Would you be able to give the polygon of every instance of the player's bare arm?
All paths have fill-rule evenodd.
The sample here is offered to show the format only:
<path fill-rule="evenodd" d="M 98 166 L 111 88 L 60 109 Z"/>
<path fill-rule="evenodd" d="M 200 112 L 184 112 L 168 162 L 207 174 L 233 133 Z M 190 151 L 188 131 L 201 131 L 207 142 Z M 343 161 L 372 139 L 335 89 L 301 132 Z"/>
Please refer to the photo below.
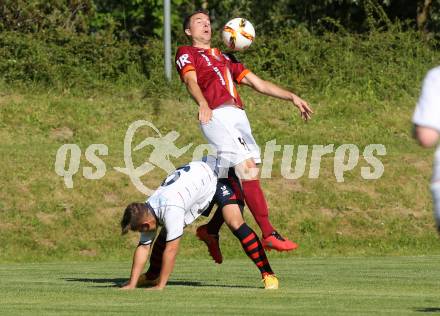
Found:
<path fill-rule="evenodd" d="M 428 148 L 432 147 L 436 145 L 439 139 L 439 132 L 435 129 L 428 127 L 421 126 L 415 125 L 414 131 L 414 135 L 417 140 L 422 147 Z"/>
<path fill-rule="evenodd" d="M 285 100 L 291 101 L 299 109 L 302 118 L 306 121 L 311 118 L 313 111 L 306 101 L 301 98 L 295 94 L 280 87 L 268 81 L 263 80 L 256 75 L 250 71 L 240 82 L 246 85 L 263 94 Z"/>
<path fill-rule="evenodd" d="M 139 245 L 135 250 L 133 257 L 133 261 L 132 266 L 130 280 L 120 289 L 127 290 L 128 290 L 136 288 L 136 285 L 143 270 L 147 261 L 148 256 L 150 248 L 150 245 Z"/>
<path fill-rule="evenodd" d="M 180 237 L 172 241 L 167 242 L 166 247 L 163 254 L 162 268 L 161 268 L 159 284 L 154 287 L 148 289 L 152 290 L 161 290 L 165 287 L 172 272 L 175 264 L 175 260 L 177 255 L 180 243 Z"/>
<path fill-rule="evenodd" d="M 183 80 L 189 92 L 199 106 L 199 113 L 198 120 L 203 124 L 207 124 L 212 116 L 212 110 L 209 108 L 208 103 L 203 94 L 197 82 L 197 77 L 195 71 L 189 71 L 183 76 Z"/>

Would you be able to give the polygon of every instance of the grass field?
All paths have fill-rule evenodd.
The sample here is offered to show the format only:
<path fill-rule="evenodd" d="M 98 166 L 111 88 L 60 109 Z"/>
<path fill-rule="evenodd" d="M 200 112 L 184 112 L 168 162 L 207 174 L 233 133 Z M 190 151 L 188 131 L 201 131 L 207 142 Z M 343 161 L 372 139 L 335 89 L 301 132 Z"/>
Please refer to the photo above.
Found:
<path fill-rule="evenodd" d="M 150 55 L 144 63 L 135 64 L 124 47 L 107 50 L 108 64 L 101 53 L 84 63 L 78 59 L 94 47 L 79 43 L 83 53 L 65 46 L 57 41 L 52 45 L 25 37 L 14 43 L 17 34 L 4 35 L 9 45 L 0 45 L 0 68 L 4 70 L 0 80 L 0 315 L 118 315 L 122 314 L 165 315 L 423 315 L 440 314 L 440 242 L 434 228 L 429 187 L 433 150 L 422 150 L 411 137 L 411 117 L 420 92 L 421 82 L 427 70 L 438 64 L 440 53 L 412 33 L 398 29 L 388 32 L 373 32 L 367 36 L 330 34 L 317 36 L 299 30 L 261 43 L 258 49 L 244 53 L 242 61 L 260 76 L 293 90 L 313 105 L 315 115 L 308 125 L 301 121 L 291 104 L 260 95 L 244 87 L 239 89 L 257 142 L 262 146 L 274 139 L 279 146 L 294 146 L 292 168 L 300 145 L 309 145 L 305 175 L 297 179 L 284 178 L 281 170 L 283 150 L 275 153 L 271 178 L 261 180 L 270 208 L 271 220 L 278 231 L 301 245 L 295 252 L 268 254 L 280 280 L 280 291 L 264 291 L 255 267 L 246 259 L 232 234 L 223 228 L 221 242 L 225 263 L 217 266 L 208 260 L 205 245 L 194 237 L 195 229 L 203 220 L 187 228 L 176 267 L 168 286 L 163 292 L 132 291 L 120 292 L 117 286 L 128 278 L 132 252 L 138 241 L 137 233 L 121 237 L 119 223 L 123 209 L 129 202 L 145 200 L 127 176 L 113 169 L 124 166 L 124 137 L 129 125 L 137 120 L 149 120 L 165 135 L 173 130 L 181 134 L 175 143 L 180 148 L 192 142 L 193 148 L 180 157 L 169 157 L 175 166 L 191 161 L 194 147 L 205 143 L 196 118 L 197 108 L 174 72 L 171 84 L 162 79 L 162 46 L 159 40 L 144 49 Z M 361 152 L 358 165 L 344 174 L 345 182 L 336 182 L 334 152 L 323 157 L 318 179 L 309 177 L 312 145 L 337 147 L 344 144 L 355 144 Z M 63 144 L 77 144 L 81 150 L 80 166 L 73 178 L 74 188 L 68 189 L 54 167 L 57 151 Z M 362 169 L 369 166 L 362 152 L 369 144 L 382 144 L 388 152 L 379 158 L 384 166 L 384 175 L 375 181 L 361 178 Z M 106 144 L 109 154 L 100 156 L 106 167 L 106 174 L 98 180 L 85 179 L 83 171 L 87 167 L 94 167 L 84 156 L 90 144 Z M 148 188 L 156 188 L 167 173 L 157 168 L 141 179 Z M 147 161 L 151 153 L 151 146 L 133 154 L 135 167 Z M 143 128 L 136 135 L 134 144 L 156 134 Z M 246 221 L 260 234 L 254 220 L 246 209 Z M 134 70 L 144 67 L 148 75 Z"/>
<path fill-rule="evenodd" d="M 369 257 L 280 259 L 271 260 L 280 280 L 280 291 L 264 291 L 258 274 L 250 262 L 244 259 L 228 260 L 221 265 L 215 265 L 207 260 L 179 260 L 167 288 L 161 292 L 149 292 L 142 289 L 126 292 L 118 290 L 117 285 L 124 282 L 129 272 L 129 262 L 60 263 L 20 264 L 0 264 L 0 315 L 92 315 L 103 314 L 110 315 L 131 314 L 156 315 L 211 315 L 215 314 L 234 315 L 427 315 L 440 314 L 440 256 L 424 256 L 420 257 Z"/>

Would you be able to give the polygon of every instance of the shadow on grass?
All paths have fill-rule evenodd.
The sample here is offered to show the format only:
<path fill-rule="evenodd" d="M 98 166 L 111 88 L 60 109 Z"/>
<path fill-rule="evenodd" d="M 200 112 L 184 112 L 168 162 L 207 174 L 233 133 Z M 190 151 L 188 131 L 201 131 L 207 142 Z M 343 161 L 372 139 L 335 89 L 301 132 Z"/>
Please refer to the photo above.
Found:
<path fill-rule="evenodd" d="M 105 288 L 112 288 L 119 287 L 128 280 L 125 278 L 63 278 L 63 280 L 70 282 L 78 282 L 100 284 L 105 283 L 109 283 L 111 284 L 94 286 L 92 287 Z M 260 287 L 250 286 L 237 285 L 215 284 L 203 283 L 199 281 L 177 280 L 171 280 L 167 282 L 167 286 L 177 286 L 200 287 L 235 288 L 240 288 L 255 289 Z"/>
<path fill-rule="evenodd" d="M 413 309 L 418 312 L 431 313 L 439 313 L 440 311 L 440 307 L 425 307 L 423 308 L 419 308 Z"/>

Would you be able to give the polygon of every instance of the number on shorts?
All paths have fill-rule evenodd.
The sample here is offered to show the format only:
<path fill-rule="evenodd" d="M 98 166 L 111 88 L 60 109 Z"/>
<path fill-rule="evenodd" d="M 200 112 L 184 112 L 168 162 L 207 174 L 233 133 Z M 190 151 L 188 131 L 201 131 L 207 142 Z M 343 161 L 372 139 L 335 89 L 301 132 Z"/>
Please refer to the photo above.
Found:
<path fill-rule="evenodd" d="M 182 171 L 184 172 L 188 172 L 190 169 L 190 165 L 186 165 L 176 169 L 176 170 L 165 179 L 161 185 L 163 187 L 170 185 L 177 181 L 180 177 Z"/>
<path fill-rule="evenodd" d="M 240 142 L 247 151 L 250 151 L 248 146 L 244 139 L 242 137 L 238 137 L 239 142 Z"/>

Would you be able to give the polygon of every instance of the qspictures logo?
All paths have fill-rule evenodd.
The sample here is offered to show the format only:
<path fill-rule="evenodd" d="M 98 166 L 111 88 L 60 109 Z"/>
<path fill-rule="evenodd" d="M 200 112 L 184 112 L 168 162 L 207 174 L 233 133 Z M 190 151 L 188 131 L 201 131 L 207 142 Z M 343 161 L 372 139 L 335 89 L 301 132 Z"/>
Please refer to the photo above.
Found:
<path fill-rule="evenodd" d="M 386 147 L 382 144 L 370 144 L 361 149 L 356 144 L 342 144 L 337 147 L 333 144 L 321 145 L 296 145 L 296 157 L 294 166 L 292 166 L 295 146 L 287 144 L 283 145 L 277 144 L 276 139 L 266 142 L 262 154 L 261 173 L 260 178 L 271 178 L 274 164 L 274 157 L 276 152 L 282 152 L 281 169 L 281 176 L 286 179 L 293 180 L 306 176 L 310 179 L 318 179 L 320 175 L 321 163 L 323 156 L 333 155 L 333 172 L 336 182 L 345 182 L 344 173 L 353 170 L 362 159 L 367 165 L 360 168 L 360 176 L 366 180 L 377 180 L 384 174 L 384 166 L 379 157 L 387 154 Z M 198 161 L 207 155 L 214 157 L 220 156 L 214 148 L 208 144 L 201 144 L 194 147 L 192 143 L 180 148 L 176 146 L 175 142 L 180 136 L 180 132 L 172 131 L 163 136 L 154 123 L 144 120 L 138 120 L 129 125 L 124 137 L 124 167 L 113 167 L 114 171 L 124 174 L 129 177 L 132 183 L 138 191 L 149 196 L 153 194 L 154 190 L 147 187 L 141 180 L 143 176 L 159 168 L 169 174 L 177 168 L 171 161 L 171 157 L 178 158 L 192 149 L 192 161 Z M 63 177 L 66 188 L 73 189 L 74 185 L 73 176 L 79 172 L 81 159 L 81 148 L 76 144 L 64 144 L 57 150 L 55 162 L 55 171 L 58 176 Z M 85 179 L 98 180 L 106 176 L 107 166 L 100 156 L 109 156 L 108 146 L 104 144 L 90 144 L 85 151 L 85 158 L 94 167 L 86 166 L 82 168 L 82 174 Z M 153 149 L 143 163 L 136 167 L 133 162 L 132 154 L 146 147 L 151 145 Z M 133 139 L 140 128 L 149 129 L 154 133 L 155 137 L 147 137 L 137 145 L 133 145 Z M 248 151 L 259 152 L 261 148 L 250 148 L 242 138 L 239 142 Z M 225 153 L 234 152 L 234 148 L 219 148 L 219 152 Z M 224 168 L 229 162 L 219 159 L 218 164 Z M 309 171 L 306 175 L 306 167 L 309 163 Z"/>

